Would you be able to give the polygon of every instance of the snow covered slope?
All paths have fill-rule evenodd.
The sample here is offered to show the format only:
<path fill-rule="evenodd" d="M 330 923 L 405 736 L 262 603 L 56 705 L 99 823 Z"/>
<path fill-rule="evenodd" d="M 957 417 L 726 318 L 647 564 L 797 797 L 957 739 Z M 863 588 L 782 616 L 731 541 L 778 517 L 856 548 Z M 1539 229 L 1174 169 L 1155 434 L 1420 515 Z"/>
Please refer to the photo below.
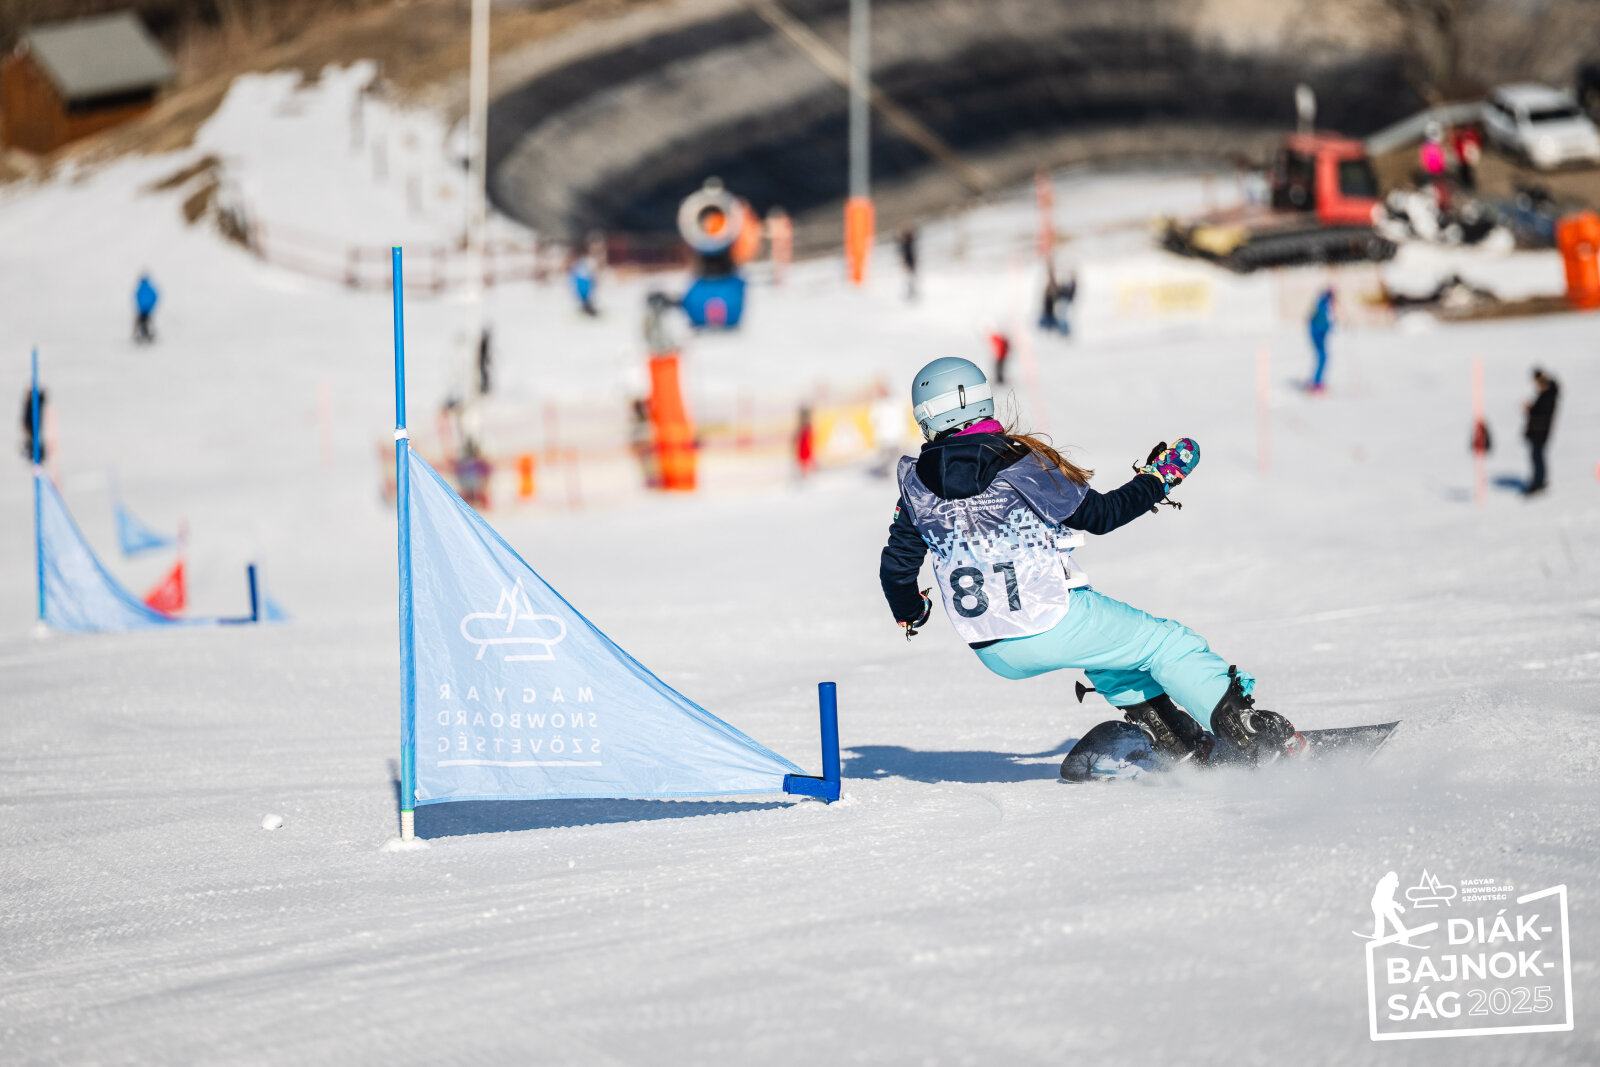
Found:
<path fill-rule="evenodd" d="M 1308 358 L 1300 328 L 1277 313 L 1269 280 L 1238 281 L 1190 264 L 1215 297 L 1156 327 L 1116 296 L 1147 255 L 1144 235 L 1115 230 L 1070 245 L 1085 284 L 1082 340 L 1030 337 L 1040 394 L 1020 396 L 1108 489 L 1160 438 L 1195 436 L 1206 459 L 1170 509 L 1092 543 L 1080 555 L 1101 591 L 1191 624 L 1259 679 L 1263 702 L 1312 727 L 1404 718 L 1405 726 L 1372 768 L 1186 777 L 1121 788 L 1066 787 L 1055 774 L 1064 749 L 1108 711 L 1073 702 L 1068 674 L 1009 683 L 985 671 L 940 620 L 909 645 L 884 609 L 874 573 L 895 492 L 853 471 L 769 490 L 550 516 L 495 515 L 502 533 L 554 586 L 664 679 L 775 750 L 817 767 L 814 682 L 838 681 L 846 759 L 844 801 L 441 805 L 417 813 L 427 849 L 393 853 L 398 712 L 392 515 L 378 501 L 373 445 L 391 426 L 389 304 L 267 268 L 179 217 L 180 194 L 140 192 L 206 149 L 11 192 L 0 206 L 0 375 L 18 401 L 34 343 L 57 414 L 64 495 L 91 539 L 135 589 L 164 564 L 115 562 L 106 475 L 153 525 L 190 521 L 195 610 L 239 611 L 242 562 L 254 558 L 295 622 L 274 627 L 78 638 L 32 636 L 31 496 L 20 458 L 0 485 L 0 889 L 0 1059 L 13 1063 L 1063 1063 L 1591 1063 L 1600 1058 L 1594 1010 L 1600 999 L 1600 720 L 1600 428 L 1593 314 L 1406 332 L 1374 326 L 1335 333 L 1329 394 L 1309 399 L 1292 385 Z M 898 384 L 930 357 L 981 354 L 986 328 L 1034 313 L 1026 197 L 933 228 L 923 302 L 906 305 L 886 247 L 867 291 L 848 290 L 834 261 L 804 265 L 785 289 L 757 288 L 743 333 L 692 342 L 695 389 L 890 378 Z M 1377 878 L 1429 870 L 1571 889 L 1576 1031 L 1378 1046 L 1368 1042 L 1361 930 Z M 522 397 L 619 397 L 636 372 L 643 281 L 609 284 L 600 322 L 579 319 L 561 288 L 502 288 L 489 300 L 509 392 Z M 1475 507 L 1469 456 L 1469 358 L 1485 360 L 1497 475 L 1521 474 L 1518 411 L 1535 361 L 1563 382 L 1547 495 L 1529 502 L 1498 488 Z M 1118 220 L 1199 201 L 1200 182 L 1181 175 L 1091 175 L 1061 182 L 1062 213 Z M 447 299 L 409 306 L 413 422 L 421 423 L 458 376 L 465 308 Z M 164 292 L 155 347 L 129 342 L 132 283 L 147 266 Z M 1256 472 L 1255 358 L 1273 353 L 1271 471 Z M 325 381 L 338 419 L 332 467 L 322 467 L 314 412 Z M 357 238 L 410 237 L 399 199 Z M 1503 270 L 1549 274 L 1549 260 L 1516 258 Z M 298 141 L 254 119 L 285 155 Z M 327 208 L 306 186 L 307 218 Z"/>

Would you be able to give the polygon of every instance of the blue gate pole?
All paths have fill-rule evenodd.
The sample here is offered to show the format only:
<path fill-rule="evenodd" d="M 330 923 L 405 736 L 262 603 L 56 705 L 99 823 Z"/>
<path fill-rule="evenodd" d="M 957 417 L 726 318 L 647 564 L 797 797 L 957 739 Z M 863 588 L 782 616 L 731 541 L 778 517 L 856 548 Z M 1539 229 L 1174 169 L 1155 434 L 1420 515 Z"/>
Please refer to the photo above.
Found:
<path fill-rule="evenodd" d="M 834 682 L 823 682 L 818 685 L 823 773 L 820 777 L 791 774 L 786 775 L 783 782 L 783 791 L 792 795 L 809 796 L 831 802 L 840 798 L 842 782 L 837 713 L 837 688 Z"/>
<path fill-rule="evenodd" d="M 841 768 L 838 732 L 837 699 L 837 688 L 834 682 L 819 683 L 819 701 L 820 709 L 823 779 L 832 786 L 833 799 L 837 799 L 841 783 Z"/>
<path fill-rule="evenodd" d="M 257 569 L 255 563 L 249 563 L 247 567 L 247 576 L 249 589 L 250 609 L 249 621 L 256 623 L 261 622 Z"/>
<path fill-rule="evenodd" d="M 32 373 L 31 396 L 32 456 L 34 487 L 34 504 L 37 594 L 37 619 L 42 624 L 45 619 L 45 595 L 41 492 L 39 481 L 42 471 L 42 438 L 41 409 L 38 378 L 38 354 L 35 346 L 31 355 Z"/>
<path fill-rule="evenodd" d="M 404 347 L 402 248 L 395 245 L 392 249 L 392 291 L 395 364 L 395 441 L 399 585 L 399 624 L 401 675 L 401 760 L 400 805 L 401 839 L 408 841 L 414 837 L 415 775 L 415 752 L 414 725 L 416 701 L 414 659 L 414 628 L 412 594 L 412 564 L 409 505 L 409 437 L 406 424 Z"/>

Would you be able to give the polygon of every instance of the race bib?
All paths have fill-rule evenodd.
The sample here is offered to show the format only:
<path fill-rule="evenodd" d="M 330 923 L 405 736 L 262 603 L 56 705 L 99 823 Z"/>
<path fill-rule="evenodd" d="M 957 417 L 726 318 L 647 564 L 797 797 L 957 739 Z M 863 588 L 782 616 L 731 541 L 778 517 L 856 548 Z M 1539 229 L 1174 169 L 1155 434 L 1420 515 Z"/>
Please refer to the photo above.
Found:
<path fill-rule="evenodd" d="M 1088 584 L 1087 576 L 1071 559 L 1071 550 L 1083 543 L 1083 535 L 1046 522 L 1016 487 L 1001 478 L 976 497 L 948 501 L 937 496 L 916 477 L 913 459 L 902 463 L 902 494 L 911 510 L 911 520 L 933 553 L 933 567 L 948 617 L 962 639 L 970 643 L 1034 635 L 1051 629 L 1067 614 L 1070 590 Z"/>

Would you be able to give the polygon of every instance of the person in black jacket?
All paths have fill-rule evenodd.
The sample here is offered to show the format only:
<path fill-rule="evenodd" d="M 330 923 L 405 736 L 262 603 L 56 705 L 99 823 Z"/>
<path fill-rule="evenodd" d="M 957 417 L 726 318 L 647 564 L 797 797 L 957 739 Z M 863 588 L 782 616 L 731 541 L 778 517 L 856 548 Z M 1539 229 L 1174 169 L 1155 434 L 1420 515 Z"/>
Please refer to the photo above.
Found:
<path fill-rule="evenodd" d="M 1525 489 L 1525 495 L 1531 495 L 1547 489 L 1547 478 L 1544 452 L 1551 433 L 1559 392 L 1559 384 L 1541 368 L 1535 367 L 1532 374 L 1536 390 L 1535 398 L 1524 406 L 1526 417 L 1524 436 L 1529 445 L 1532 467 L 1531 477 Z"/>
<path fill-rule="evenodd" d="M 918 233 L 915 225 L 907 224 L 900 228 L 897 238 L 899 252 L 906 278 L 906 300 L 914 303 L 918 297 Z"/>
<path fill-rule="evenodd" d="M 991 387 L 970 361 L 946 357 L 923 367 L 913 384 L 913 410 L 927 440 L 919 456 L 899 461 L 899 503 L 880 562 L 880 581 L 890 609 L 910 639 L 929 619 L 933 602 L 917 583 L 924 557 L 932 551 L 934 573 L 951 624 L 992 672 L 1014 680 L 1061 669 L 1083 669 L 1103 697 L 1124 713 L 1125 723 L 1106 723 L 1085 735 L 1062 765 L 1063 778 L 1127 777 L 1133 748 L 1114 753 L 1102 742 L 1131 738 L 1168 760 L 1210 759 L 1215 739 L 1201 721 L 1229 742 L 1218 754 L 1258 762 L 1301 750 L 1303 742 L 1286 717 L 1253 707 L 1254 678 L 1218 658 L 1200 635 L 1177 622 L 1158 619 L 1093 590 L 1071 555 L 1087 533 L 1106 534 L 1149 512 L 1199 464 L 1199 447 L 1188 438 L 1157 446 L 1129 482 L 1104 495 L 1088 487 L 1090 475 L 1035 436 L 1009 432 L 995 419 Z"/>
<path fill-rule="evenodd" d="M 21 449 L 23 456 L 31 462 L 34 458 L 36 430 L 34 423 L 34 405 L 33 390 L 31 386 L 24 394 L 21 414 L 22 444 Z M 40 415 L 40 422 L 44 423 L 44 412 L 47 400 L 45 389 L 38 389 L 38 408 Z M 39 459 L 41 463 L 46 458 L 47 442 L 44 436 L 40 435 L 38 441 Z"/>

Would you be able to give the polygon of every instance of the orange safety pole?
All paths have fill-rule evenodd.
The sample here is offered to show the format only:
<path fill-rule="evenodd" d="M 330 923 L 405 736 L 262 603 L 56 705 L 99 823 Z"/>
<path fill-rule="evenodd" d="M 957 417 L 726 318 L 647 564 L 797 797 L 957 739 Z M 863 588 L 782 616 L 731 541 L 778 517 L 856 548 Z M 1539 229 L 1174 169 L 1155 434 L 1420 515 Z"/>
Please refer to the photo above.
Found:
<path fill-rule="evenodd" d="M 1054 205 L 1053 186 L 1045 170 L 1037 170 L 1035 177 L 1035 188 L 1039 219 L 1037 242 L 1038 255 L 1048 261 L 1054 249 L 1056 238 L 1054 223 Z"/>
<path fill-rule="evenodd" d="M 518 458 L 518 495 L 520 499 L 528 500 L 533 498 L 536 490 L 535 479 L 535 456 L 531 453 L 523 453 Z"/>
<path fill-rule="evenodd" d="M 681 391 L 678 354 L 654 355 L 649 360 L 651 384 L 650 411 L 655 434 L 655 444 L 659 460 L 662 488 L 674 491 L 693 491 L 696 483 L 696 462 L 694 432 Z"/>
<path fill-rule="evenodd" d="M 845 245 L 850 281 L 859 286 L 865 283 L 867 266 L 874 235 L 875 212 L 872 200 L 866 196 L 851 196 L 845 203 Z"/>

